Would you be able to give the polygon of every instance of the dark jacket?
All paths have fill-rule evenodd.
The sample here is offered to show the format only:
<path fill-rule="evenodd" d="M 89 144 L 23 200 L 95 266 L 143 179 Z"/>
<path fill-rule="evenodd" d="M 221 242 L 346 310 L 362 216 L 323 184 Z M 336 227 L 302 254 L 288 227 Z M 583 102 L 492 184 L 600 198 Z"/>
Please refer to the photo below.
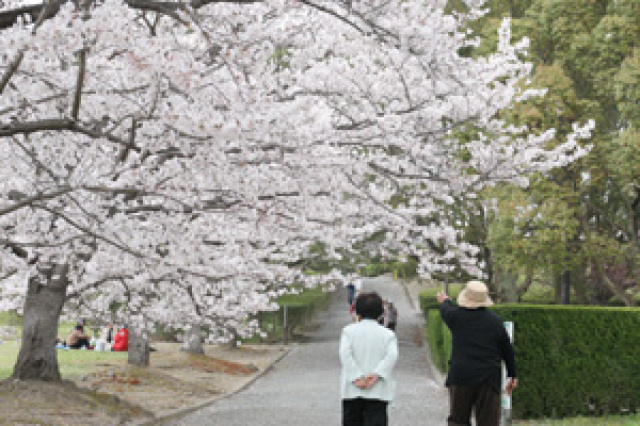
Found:
<path fill-rule="evenodd" d="M 447 300 L 440 305 L 440 314 L 452 333 L 452 354 L 446 385 L 476 386 L 488 381 L 496 391 L 500 392 L 501 376 L 501 361 L 505 361 L 508 377 L 516 377 L 514 352 L 502 320 L 494 313 L 484 308 L 470 309 L 454 306 L 450 300 Z"/>

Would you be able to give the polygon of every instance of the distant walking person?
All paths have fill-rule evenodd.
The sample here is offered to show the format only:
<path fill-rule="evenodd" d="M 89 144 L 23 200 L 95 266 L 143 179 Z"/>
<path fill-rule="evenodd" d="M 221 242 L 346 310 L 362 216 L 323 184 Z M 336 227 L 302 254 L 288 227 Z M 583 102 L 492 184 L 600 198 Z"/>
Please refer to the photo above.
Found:
<path fill-rule="evenodd" d="M 452 333 L 452 352 L 449 371 L 445 384 L 449 388 L 450 404 L 449 426 L 470 425 L 471 414 L 474 409 L 477 426 L 499 426 L 500 416 L 501 360 L 505 361 L 508 379 L 506 390 L 509 395 L 517 385 L 514 354 L 512 345 L 502 321 L 496 314 L 485 308 L 493 304 L 485 284 L 479 281 L 469 281 L 457 299 L 458 307 L 453 305 L 448 295 L 441 292 L 436 295 L 440 306 L 440 314 Z"/>
<path fill-rule="evenodd" d="M 377 319 L 383 314 L 383 304 L 379 294 L 374 293 L 360 293 L 355 302 L 355 312 L 359 322 L 345 326 L 342 331 L 339 349 L 341 368 L 342 426 L 388 426 L 387 404 L 394 399 L 396 385 L 391 373 L 398 358 L 398 346 L 395 333 L 378 324 Z"/>
<path fill-rule="evenodd" d="M 350 315 L 354 321 L 356 318 L 356 302 L 359 296 L 360 292 L 357 290 L 356 289 L 355 294 L 350 307 Z"/>
<path fill-rule="evenodd" d="M 385 326 L 391 330 L 395 331 L 397 323 L 398 313 L 397 309 L 394 305 L 392 300 L 390 298 L 387 302 L 387 306 L 385 314 Z"/>
<path fill-rule="evenodd" d="M 348 297 L 348 303 L 350 307 L 353 303 L 354 298 L 355 294 L 355 286 L 353 282 L 351 282 L 347 285 Z"/>
<path fill-rule="evenodd" d="M 392 299 L 384 299 L 383 302 L 383 313 L 378 319 L 378 323 L 391 330 L 395 331 L 397 320 L 397 310 L 393 304 Z"/>

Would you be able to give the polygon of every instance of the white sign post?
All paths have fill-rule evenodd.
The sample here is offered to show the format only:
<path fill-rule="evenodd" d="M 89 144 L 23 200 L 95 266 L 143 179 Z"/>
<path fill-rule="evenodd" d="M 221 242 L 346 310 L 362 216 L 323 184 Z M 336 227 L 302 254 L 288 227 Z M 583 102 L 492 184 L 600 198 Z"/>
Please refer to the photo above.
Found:
<path fill-rule="evenodd" d="M 501 402 L 502 414 L 501 419 L 501 424 L 511 424 L 511 413 L 512 405 L 511 396 L 506 393 L 506 386 L 507 374 L 505 366 L 503 364 L 502 371 L 502 381 Z M 513 322 L 509 321 L 503 323 L 509 336 L 511 343 L 513 343 L 514 326 Z"/>

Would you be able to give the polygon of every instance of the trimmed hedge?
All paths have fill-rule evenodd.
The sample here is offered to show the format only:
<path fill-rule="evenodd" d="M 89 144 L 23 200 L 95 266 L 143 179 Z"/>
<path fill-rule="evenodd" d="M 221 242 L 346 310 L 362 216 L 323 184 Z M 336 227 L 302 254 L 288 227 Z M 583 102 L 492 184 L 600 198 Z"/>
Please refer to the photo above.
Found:
<path fill-rule="evenodd" d="M 637 411 L 640 406 L 640 357 L 637 349 L 640 338 L 640 309 L 566 306 L 543 306 L 504 305 L 492 308 L 503 320 L 514 322 L 514 345 L 520 385 L 514 399 L 514 415 L 519 418 L 614 414 Z"/>
<path fill-rule="evenodd" d="M 392 266 L 388 263 L 383 262 L 379 263 L 374 262 L 369 264 L 358 270 L 359 275 L 363 277 L 376 277 L 392 271 Z"/>
<path fill-rule="evenodd" d="M 424 315 L 426 323 L 426 339 L 429 345 L 432 361 L 440 371 L 444 373 L 448 372 L 448 361 L 451 356 L 451 335 L 449 330 L 442 320 L 439 314 L 439 304 L 437 300 L 437 292 L 444 290 L 441 288 L 431 288 L 419 292 L 419 301 L 420 307 Z M 449 296 L 455 301 L 464 286 L 463 284 L 449 284 Z"/>
<path fill-rule="evenodd" d="M 631 412 L 636 412 L 640 406 L 640 357 L 637 349 L 640 338 L 640 309 L 567 306 L 499 305 L 492 308 L 503 320 L 514 322 L 514 345 L 519 381 L 519 386 L 513 397 L 513 414 L 515 418 L 561 417 L 583 415 L 593 416 Z M 425 311 L 428 338 L 434 361 L 443 357 L 445 366 L 450 353 L 450 340 L 440 337 L 449 331 L 434 308 Z M 444 372 L 442 360 L 438 366 Z"/>
<path fill-rule="evenodd" d="M 419 293 L 419 299 L 420 307 L 424 313 L 429 309 L 436 309 L 440 306 L 437 300 L 437 293 L 444 290 L 444 288 L 436 287 L 424 290 Z M 449 284 L 449 295 L 451 299 L 455 301 L 457 298 L 464 285 L 462 284 Z"/>
<path fill-rule="evenodd" d="M 300 294 L 284 295 L 278 298 L 277 302 L 280 306 L 278 310 L 274 311 L 265 311 L 259 312 L 257 316 L 262 330 L 267 333 L 266 341 L 270 342 L 282 340 L 286 334 L 287 338 L 291 338 L 294 331 L 309 325 L 317 311 L 327 306 L 330 300 L 331 293 L 324 291 L 320 288 L 304 289 Z M 287 306 L 287 325 L 285 329 L 284 325 L 284 307 Z"/>
<path fill-rule="evenodd" d="M 451 356 L 451 333 L 442 320 L 438 309 L 429 309 L 425 311 L 426 325 L 426 339 L 430 349 L 432 361 L 440 371 L 446 373 L 448 370 L 448 361 Z"/>

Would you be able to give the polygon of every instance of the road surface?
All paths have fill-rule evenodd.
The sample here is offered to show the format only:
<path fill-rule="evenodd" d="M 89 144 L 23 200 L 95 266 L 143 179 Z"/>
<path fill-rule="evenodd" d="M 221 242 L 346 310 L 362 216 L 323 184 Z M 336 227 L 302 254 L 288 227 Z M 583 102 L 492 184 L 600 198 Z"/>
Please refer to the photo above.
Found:
<path fill-rule="evenodd" d="M 340 365 L 338 355 L 338 347 L 341 328 L 351 322 L 347 301 L 346 290 L 342 289 L 334 295 L 329 309 L 319 313 L 317 318 L 318 326 L 316 330 L 305 334 L 305 342 L 297 344 L 292 351 L 249 387 L 238 393 L 169 423 L 173 425 L 266 426 L 328 426 L 341 424 L 341 406 L 339 386 Z M 432 374 L 423 340 L 423 320 L 420 313 L 412 308 L 403 288 L 387 276 L 363 280 L 363 291 L 376 291 L 384 298 L 391 298 L 398 309 L 399 360 L 394 372 L 398 384 L 396 400 L 389 406 L 390 426 L 425 426 L 446 424 L 448 405 L 448 394 Z"/>

